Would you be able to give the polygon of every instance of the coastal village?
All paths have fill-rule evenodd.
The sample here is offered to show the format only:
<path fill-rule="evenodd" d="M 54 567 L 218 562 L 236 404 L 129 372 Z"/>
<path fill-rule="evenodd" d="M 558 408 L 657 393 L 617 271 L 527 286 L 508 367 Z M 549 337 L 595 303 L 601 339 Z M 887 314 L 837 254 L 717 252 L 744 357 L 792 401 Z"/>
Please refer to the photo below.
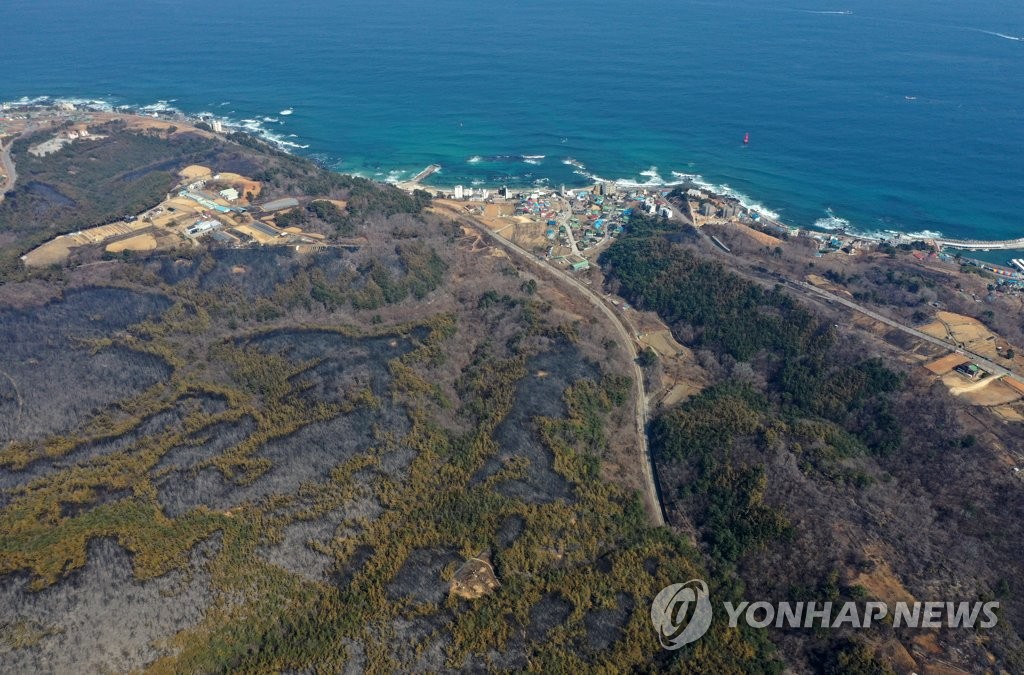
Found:
<path fill-rule="evenodd" d="M 587 285 L 600 284 L 599 256 L 626 228 L 635 213 L 690 226 L 725 254 L 736 254 L 725 241 L 744 240 L 766 255 L 793 243 L 814 251 L 814 258 L 852 259 L 890 254 L 900 246 L 922 267 L 951 273 L 971 267 L 995 280 L 989 289 L 1024 297 L 1024 260 L 1019 269 L 952 254 L 944 249 L 963 242 L 966 250 L 982 248 L 986 243 L 917 239 L 897 236 L 885 241 L 846 234 L 789 226 L 742 204 L 739 200 L 692 183 L 673 186 L 626 186 L 604 181 L 584 188 L 531 189 L 464 187 L 441 188 L 422 183 L 441 167 L 432 164 L 399 188 L 409 191 L 424 190 L 432 194 L 436 204 L 471 218 L 490 232 Z M 304 254 L 332 247 L 359 248 L 359 240 L 336 240 L 292 226 L 279 226 L 278 219 L 310 203 L 310 198 L 287 197 L 263 200 L 261 183 L 242 175 L 216 172 L 198 164 L 179 171 L 180 182 L 159 205 L 119 221 L 55 237 L 22 256 L 25 266 L 38 268 L 66 264 L 77 247 L 102 247 L 108 257 L 203 246 L 231 247 L 286 246 Z M 911 330 L 919 341 L 911 359 L 965 401 L 995 409 L 1007 420 L 1024 421 L 1024 409 L 1017 405 L 1024 395 L 1024 380 L 1014 375 L 1024 372 L 1024 350 L 1011 345 L 974 318 L 945 311 L 938 305 L 934 322 Z M 72 143 L 86 143 L 101 138 L 90 126 L 94 115 L 63 109 L 46 117 L 0 111 L 0 139 L 32 128 L 60 127 L 52 136 L 28 149 L 34 156 L 44 156 Z M 669 359 L 688 353 L 665 326 L 650 322 L 619 299 L 604 297 L 635 330 L 638 343 Z M 813 272 L 799 282 L 802 286 L 863 312 L 844 288 Z M 891 329 L 881 317 L 863 316 L 852 322 L 881 336 Z M 694 391 L 681 384 L 668 382 L 660 403 L 666 406 Z M 132 124 L 170 125 L 189 121 L 155 115 L 153 121 L 129 116 Z M 5 175 L 15 176 L 15 168 L 4 162 Z M 1006 248 L 1013 242 L 990 242 L 993 248 Z M 344 202 L 331 202 L 340 211 L 346 210 Z"/>
<path fill-rule="evenodd" d="M 495 192 L 478 188 L 431 189 L 436 202 L 466 214 L 496 235 L 588 285 L 601 286 L 598 256 L 627 226 L 633 212 L 691 225 L 725 254 L 737 255 L 723 239 L 743 239 L 767 256 L 795 243 L 814 251 L 813 258 L 852 262 L 862 255 L 866 260 L 885 258 L 901 247 L 917 265 L 955 275 L 964 266 L 989 273 L 996 281 L 989 287 L 1009 295 L 1024 296 L 1024 275 L 1020 271 L 944 252 L 936 243 L 913 240 L 877 241 L 841 233 L 820 232 L 788 226 L 742 205 L 738 200 L 695 186 L 644 188 L 601 183 L 582 189 L 514 191 L 504 187 Z M 789 287 L 826 298 L 825 303 L 853 308 L 849 324 L 889 342 L 897 335 L 906 360 L 969 405 L 988 408 L 1008 422 L 1024 422 L 1024 377 L 1024 353 L 976 319 L 943 309 L 934 302 L 935 320 L 912 329 L 864 309 L 847 290 L 813 271 Z M 661 386 L 658 405 L 670 405 L 696 392 L 687 364 L 695 359 L 692 353 L 677 342 L 666 325 L 608 294 L 603 298 L 616 308 L 623 320 L 633 329 L 638 344 L 655 352 L 662 361 L 667 379 Z"/>
<path fill-rule="evenodd" d="M 396 184 L 407 191 L 425 190 L 438 199 L 464 203 L 465 209 L 499 234 L 561 266 L 583 273 L 595 265 L 600 252 L 621 232 L 634 212 L 672 219 L 701 228 L 707 225 L 734 228 L 772 247 L 794 238 L 814 242 L 818 256 L 867 254 L 900 245 L 912 245 L 914 257 L 924 264 L 968 265 L 996 276 L 1000 285 L 1024 291 L 1024 257 L 1000 265 L 963 255 L 973 250 L 1024 249 L 1024 240 L 997 242 L 914 238 L 893 233 L 890 239 L 867 238 L 841 231 L 824 231 L 787 225 L 746 206 L 734 197 L 716 193 L 698 184 L 626 186 L 604 181 L 584 188 L 532 189 L 465 187 L 438 188 L 424 182 L 442 167 L 432 164 L 410 181 Z M 133 219 L 59 237 L 24 256 L 27 266 L 58 264 L 67 259 L 66 251 L 84 245 L 103 244 L 108 252 L 153 251 L 209 239 L 225 246 L 292 245 L 303 251 L 328 245 L 320 235 L 275 226 L 274 218 L 300 205 L 295 198 L 260 203 L 259 184 L 243 176 L 215 174 L 205 167 L 190 167 L 181 173 L 182 182 L 160 205 Z M 12 136 L 48 128 L 62 128 L 53 137 L 29 150 L 38 156 L 56 151 L 70 143 L 97 140 L 89 125 L 120 118 L 136 126 L 160 128 L 203 122 L 175 112 L 156 110 L 143 115 L 107 110 L 95 104 L 58 101 L 50 105 L 29 103 L 0 105 L 0 195 L 11 187 L 17 174 L 8 154 Z M 227 130 L 220 120 L 210 120 L 212 132 L 220 134 Z M 728 247 L 712 233 L 710 240 L 728 252 Z"/>

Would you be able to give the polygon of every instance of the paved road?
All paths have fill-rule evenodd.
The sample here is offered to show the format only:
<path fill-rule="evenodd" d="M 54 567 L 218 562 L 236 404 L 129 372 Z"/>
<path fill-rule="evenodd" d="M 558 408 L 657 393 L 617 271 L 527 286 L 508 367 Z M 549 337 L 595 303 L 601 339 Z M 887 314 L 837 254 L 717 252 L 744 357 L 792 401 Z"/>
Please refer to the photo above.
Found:
<path fill-rule="evenodd" d="M 13 138 L 6 146 L 0 149 L 0 174 L 7 174 L 7 180 L 0 184 L 0 202 L 4 201 L 4 196 L 6 192 L 13 188 L 17 177 L 14 163 L 10 156 L 10 150 L 13 143 Z"/>
<path fill-rule="evenodd" d="M 629 353 L 634 373 L 633 378 L 636 384 L 636 408 L 635 425 L 640 444 L 640 458 L 646 485 L 648 512 L 652 523 L 657 526 L 665 526 L 665 520 L 662 505 L 658 494 L 646 432 L 648 415 L 648 406 L 643 374 L 637 362 L 637 353 L 633 335 L 627 330 L 620 319 L 604 300 L 585 285 L 565 272 L 554 267 L 540 260 L 534 255 L 517 245 L 495 234 L 482 223 L 456 208 L 440 205 L 435 203 L 435 207 L 446 211 L 472 226 L 494 242 L 517 255 L 537 270 L 556 278 L 577 290 L 595 307 L 602 312 L 619 334 Z"/>
<path fill-rule="evenodd" d="M 567 200 L 565 202 L 565 210 L 559 213 L 556 219 L 560 226 L 564 226 L 566 234 L 570 247 L 572 253 L 582 258 L 583 257 L 572 232 L 570 221 L 573 217 L 571 202 Z"/>
<path fill-rule="evenodd" d="M 847 307 L 921 340 L 968 357 L 974 362 L 993 375 L 1000 377 L 1010 375 L 1024 382 L 1024 376 L 1016 373 L 982 356 L 948 341 L 941 339 L 904 325 L 847 299 L 802 281 L 787 281 L 791 286 L 817 295 Z"/>

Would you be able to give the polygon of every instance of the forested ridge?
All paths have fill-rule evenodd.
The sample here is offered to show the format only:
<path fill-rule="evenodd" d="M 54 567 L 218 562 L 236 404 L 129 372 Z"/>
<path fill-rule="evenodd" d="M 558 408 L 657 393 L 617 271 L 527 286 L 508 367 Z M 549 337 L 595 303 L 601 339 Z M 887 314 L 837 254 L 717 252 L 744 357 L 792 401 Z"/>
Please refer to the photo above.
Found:
<path fill-rule="evenodd" d="M 756 598 L 812 599 L 817 588 L 830 600 L 878 598 L 873 580 L 893 568 L 914 596 L 926 595 L 986 597 L 1007 589 L 1008 569 L 1019 569 L 1019 552 L 1002 537 L 1004 527 L 1020 528 L 1008 513 L 1020 513 L 1022 504 L 1013 485 L 1009 503 L 986 499 L 995 508 L 979 521 L 977 508 L 957 513 L 958 505 L 988 491 L 994 466 L 978 455 L 974 435 L 960 430 L 948 396 L 898 365 L 876 356 L 862 340 L 840 332 L 778 286 L 767 287 L 743 277 L 692 246 L 678 243 L 677 228 L 667 221 L 634 216 L 627 233 L 600 258 L 610 288 L 639 309 L 656 311 L 680 342 L 698 351 L 714 377 L 710 387 L 658 415 L 650 425 L 650 440 L 671 523 L 695 531 L 708 565 L 720 579 L 735 579 Z M 912 649 L 909 638 L 884 630 L 859 634 L 801 634 L 775 630 L 771 636 L 790 661 L 813 669 L 852 672 L 854 661 L 871 673 L 894 667 L 893 646 L 899 637 Z M 1012 623 L 1022 618 L 1020 605 L 1007 593 L 1002 596 L 1006 610 L 996 637 L 982 641 L 970 634 L 944 635 L 971 663 L 991 650 L 1010 671 L 1024 664 L 1021 641 Z M 971 498 L 965 486 L 945 487 L 940 472 L 961 464 L 988 465 L 988 476 L 979 468 L 970 468 Z M 945 572 L 938 574 L 918 557 L 930 550 L 944 559 Z M 941 514 L 932 522 L 911 514 L 907 502 Z"/>

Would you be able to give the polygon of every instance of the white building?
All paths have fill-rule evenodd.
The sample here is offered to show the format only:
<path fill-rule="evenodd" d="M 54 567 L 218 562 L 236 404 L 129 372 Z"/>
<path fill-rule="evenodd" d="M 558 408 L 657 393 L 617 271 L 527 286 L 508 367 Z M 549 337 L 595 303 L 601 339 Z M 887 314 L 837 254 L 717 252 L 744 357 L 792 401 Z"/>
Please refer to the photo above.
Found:
<path fill-rule="evenodd" d="M 216 220 L 207 220 L 205 221 L 200 221 L 186 229 L 186 235 L 190 237 L 196 237 L 221 227 L 221 223 Z"/>
<path fill-rule="evenodd" d="M 223 125 L 221 121 L 217 119 L 213 120 L 211 125 L 214 132 L 219 133 L 223 133 Z"/>
<path fill-rule="evenodd" d="M 456 185 L 454 188 L 454 198 L 459 200 L 464 199 L 465 195 L 464 190 L 464 186 L 460 185 Z"/>
<path fill-rule="evenodd" d="M 219 192 L 219 195 L 226 200 L 230 202 L 238 201 L 240 195 L 235 188 L 231 187 L 223 190 Z"/>

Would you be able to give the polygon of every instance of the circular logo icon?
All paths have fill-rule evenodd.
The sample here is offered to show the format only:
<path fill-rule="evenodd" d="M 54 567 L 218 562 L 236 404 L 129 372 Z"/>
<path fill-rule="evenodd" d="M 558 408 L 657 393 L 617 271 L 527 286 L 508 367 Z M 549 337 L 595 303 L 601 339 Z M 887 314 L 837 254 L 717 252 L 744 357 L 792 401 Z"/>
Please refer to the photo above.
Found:
<path fill-rule="evenodd" d="M 704 635 L 710 627 L 712 619 L 712 610 L 707 584 L 703 580 L 694 579 L 681 584 L 673 584 L 663 589 L 654 599 L 651 609 L 651 618 L 655 628 L 658 632 L 660 644 L 664 649 L 675 650 L 695 641 Z"/>

